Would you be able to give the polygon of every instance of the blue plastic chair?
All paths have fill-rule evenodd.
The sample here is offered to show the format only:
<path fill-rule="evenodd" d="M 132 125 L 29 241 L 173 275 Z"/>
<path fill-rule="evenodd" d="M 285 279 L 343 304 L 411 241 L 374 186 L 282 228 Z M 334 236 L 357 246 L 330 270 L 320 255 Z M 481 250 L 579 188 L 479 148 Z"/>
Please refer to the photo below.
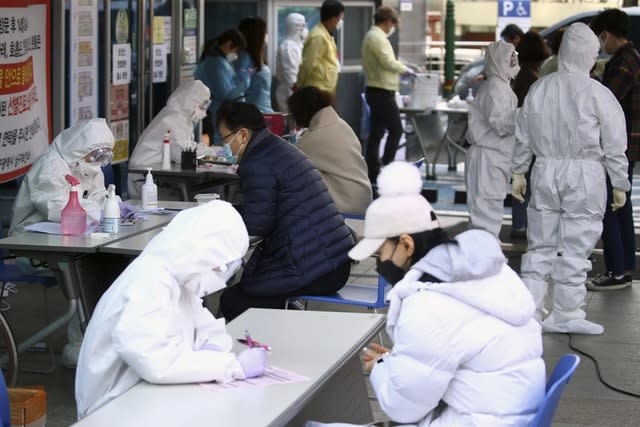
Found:
<path fill-rule="evenodd" d="M 0 375 L 0 425 L 3 427 L 10 427 L 10 408 L 8 392 L 6 384 L 3 375 Z"/>
<path fill-rule="evenodd" d="M 580 357 L 574 354 L 565 354 L 560 358 L 547 382 L 545 398 L 541 404 L 530 427 L 551 427 L 553 418 L 565 387 L 576 370 L 580 362 Z"/>

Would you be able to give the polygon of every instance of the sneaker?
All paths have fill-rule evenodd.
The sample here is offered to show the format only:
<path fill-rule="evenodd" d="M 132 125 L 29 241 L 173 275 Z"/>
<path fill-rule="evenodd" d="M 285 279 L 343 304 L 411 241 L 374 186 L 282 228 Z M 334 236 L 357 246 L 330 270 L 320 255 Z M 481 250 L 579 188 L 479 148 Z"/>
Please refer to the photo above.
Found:
<path fill-rule="evenodd" d="M 601 273 L 591 280 L 587 281 L 586 286 L 588 290 L 595 291 L 602 291 L 617 290 L 626 288 L 631 286 L 632 282 L 630 275 L 626 275 L 619 279 L 615 278 L 611 272 L 606 273 Z"/>

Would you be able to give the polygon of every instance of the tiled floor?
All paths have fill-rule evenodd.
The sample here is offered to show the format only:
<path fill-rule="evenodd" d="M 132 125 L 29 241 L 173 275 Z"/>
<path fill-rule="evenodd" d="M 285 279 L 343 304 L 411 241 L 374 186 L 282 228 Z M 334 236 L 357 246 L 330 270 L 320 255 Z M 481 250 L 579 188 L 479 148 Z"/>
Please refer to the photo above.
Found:
<path fill-rule="evenodd" d="M 573 344 L 597 357 L 603 377 L 615 386 L 640 394 L 640 283 L 631 288 L 615 292 L 589 294 L 587 302 L 588 318 L 605 325 L 605 334 L 597 337 L 576 337 Z M 593 362 L 583 357 L 576 374 L 566 389 L 555 419 L 557 426 L 640 426 L 640 404 L 638 400 L 607 389 L 598 381 Z M 73 391 L 74 370 L 61 367 L 59 364 L 52 374 L 35 374 L 22 371 L 18 383 L 23 386 L 43 384 L 48 394 L 48 427 L 67 426 L 75 420 L 75 407 Z M 19 294 L 7 297 L 11 307 L 5 314 L 10 322 L 18 339 L 23 339 L 44 323 L 43 308 L 43 290 L 35 286 L 20 286 Z M 567 335 L 544 335 L 544 356 L 548 369 L 552 368 L 562 354 L 570 352 Z M 31 351 L 25 354 L 22 359 L 23 368 L 47 368 L 47 353 Z M 50 318 L 64 311 L 64 300 L 58 289 L 46 290 Z M 60 351 L 65 341 L 65 331 L 61 330 L 50 340 L 58 361 Z M 374 273 L 374 262 L 368 261 L 354 266 L 353 275 Z M 516 252 L 507 252 L 510 264 L 518 270 L 520 254 Z M 375 420 L 382 420 L 386 418 L 373 401 Z M 310 305 L 310 309 L 330 310 L 338 308 L 325 305 Z M 508 233 L 503 233 L 504 249 L 510 251 Z M 375 278 L 355 278 L 360 283 L 374 283 Z M 453 228 L 454 233 L 462 230 L 467 225 L 464 221 Z M 517 242 L 516 248 L 522 248 L 522 242 Z M 596 266 L 601 260 L 596 255 L 595 260 Z"/>

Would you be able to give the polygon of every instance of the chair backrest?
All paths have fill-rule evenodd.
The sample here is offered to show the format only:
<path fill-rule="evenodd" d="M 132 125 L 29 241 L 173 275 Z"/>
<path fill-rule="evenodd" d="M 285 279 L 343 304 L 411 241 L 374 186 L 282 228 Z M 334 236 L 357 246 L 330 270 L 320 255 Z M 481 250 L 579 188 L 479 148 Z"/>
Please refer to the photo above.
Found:
<path fill-rule="evenodd" d="M 565 354 L 560 358 L 546 384 L 546 394 L 544 399 L 540 406 L 530 427 L 550 427 L 556 410 L 565 387 L 575 371 L 580 362 L 579 356 L 572 354 Z"/>

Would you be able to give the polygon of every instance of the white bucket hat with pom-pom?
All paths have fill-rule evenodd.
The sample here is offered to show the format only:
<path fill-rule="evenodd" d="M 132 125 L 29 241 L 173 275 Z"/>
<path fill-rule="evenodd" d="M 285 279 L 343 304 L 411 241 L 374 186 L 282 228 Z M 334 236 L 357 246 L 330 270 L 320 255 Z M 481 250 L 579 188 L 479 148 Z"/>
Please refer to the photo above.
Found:
<path fill-rule="evenodd" d="M 422 188 L 422 181 L 419 169 L 411 163 L 396 161 L 383 168 L 377 179 L 378 192 L 380 196 L 369 205 L 365 215 L 364 238 L 353 247 L 349 253 L 350 258 L 359 261 L 373 255 L 382 245 L 387 238 L 397 237 L 402 234 L 411 234 L 435 229 L 440 227 L 439 223 L 431 205 L 421 194 Z"/>

